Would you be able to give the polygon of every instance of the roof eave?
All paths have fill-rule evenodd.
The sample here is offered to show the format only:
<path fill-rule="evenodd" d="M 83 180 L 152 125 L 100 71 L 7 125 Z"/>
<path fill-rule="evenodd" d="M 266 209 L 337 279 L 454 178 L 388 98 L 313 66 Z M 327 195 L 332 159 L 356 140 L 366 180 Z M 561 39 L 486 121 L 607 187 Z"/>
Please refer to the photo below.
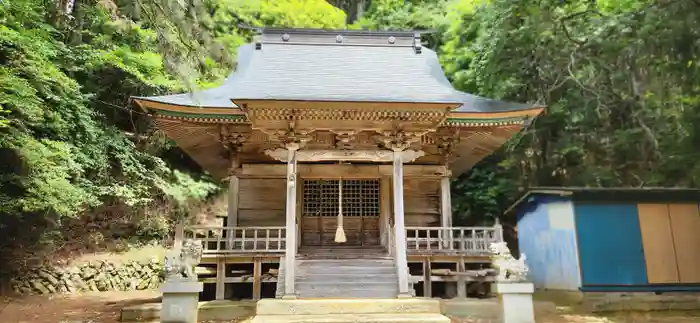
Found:
<path fill-rule="evenodd" d="M 534 187 L 525 193 L 506 209 L 502 214 L 508 214 L 514 211 L 530 197 L 536 195 L 545 195 L 563 197 L 585 201 L 607 201 L 603 197 L 618 196 L 622 195 L 626 198 L 617 199 L 618 202 L 622 202 L 634 200 L 639 202 L 644 201 L 662 201 L 679 202 L 683 201 L 700 203 L 700 189 L 686 188 L 646 187 L 620 187 L 598 188 L 576 187 Z"/>

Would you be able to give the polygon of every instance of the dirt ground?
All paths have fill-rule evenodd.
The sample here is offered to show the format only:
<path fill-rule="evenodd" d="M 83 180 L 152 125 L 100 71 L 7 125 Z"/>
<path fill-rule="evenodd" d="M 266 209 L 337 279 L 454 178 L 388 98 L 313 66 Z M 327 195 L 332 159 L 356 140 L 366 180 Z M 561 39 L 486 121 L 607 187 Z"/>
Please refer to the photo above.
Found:
<path fill-rule="evenodd" d="M 114 323 L 119 322 L 120 309 L 126 306 L 157 301 L 160 294 L 156 291 L 133 291 L 131 292 L 109 292 L 91 293 L 69 296 L 36 296 L 17 298 L 0 298 L 0 323 Z M 538 323 L 700 323 L 700 312 L 691 313 L 687 312 L 617 313 L 605 316 L 568 313 L 567 309 L 561 308 L 555 313 L 538 313 L 537 318 Z M 495 323 L 491 322 L 463 319 L 453 319 L 453 323 Z M 237 323 L 243 323 L 250 320 L 244 320 Z"/>

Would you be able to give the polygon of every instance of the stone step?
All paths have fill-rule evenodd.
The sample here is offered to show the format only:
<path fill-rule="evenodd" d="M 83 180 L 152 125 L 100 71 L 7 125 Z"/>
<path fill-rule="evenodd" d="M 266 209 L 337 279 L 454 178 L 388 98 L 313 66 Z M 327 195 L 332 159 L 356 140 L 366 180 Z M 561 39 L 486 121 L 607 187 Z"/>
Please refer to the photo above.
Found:
<path fill-rule="evenodd" d="M 297 269 L 296 273 L 296 277 L 299 278 L 303 275 L 314 276 L 332 273 L 337 274 L 344 274 L 349 276 L 369 274 L 385 275 L 396 274 L 396 270 L 392 267 L 385 267 L 381 268 L 371 267 L 357 267 L 351 268 L 347 267 L 343 268 L 323 267 L 314 267 L 308 268 L 301 268 Z"/>
<path fill-rule="evenodd" d="M 346 261 L 338 261 L 334 260 L 330 261 L 322 262 L 316 260 L 312 261 L 301 261 L 297 263 L 297 268 L 312 268 L 316 267 L 321 268 L 382 268 L 395 268 L 393 263 L 387 262 L 364 262 L 348 260 Z"/>
<path fill-rule="evenodd" d="M 326 288 L 340 287 L 347 288 L 354 288 L 363 287 L 370 288 L 389 287 L 397 285 L 397 280 L 380 280 L 370 281 L 362 283 L 356 282 L 353 277 L 349 277 L 343 280 L 335 281 L 318 280 L 311 283 L 297 284 L 298 285 L 297 289 L 301 288 L 308 289 L 316 289 L 320 290 Z"/>
<path fill-rule="evenodd" d="M 308 315 L 312 314 L 316 315 L 337 314 L 376 314 L 399 313 L 430 313 L 437 314 L 441 312 L 440 300 L 436 299 L 397 299 L 394 298 L 390 299 L 379 299 L 367 300 L 345 299 L 286 300 L 264 299 L 258 301 L 256 309 L 257 314 L 262 315 L 285 315 L 289 314 Z"/>
<path fill-rule="evenodd" d="M 252 323 L 355 323 L 359 322 L 368 323 L 450 323 L 450 319 L 440 314 L 401 314 L 393 313 L 391 314 L 345 314 L 323 315 L 257 315 L 252 321 Z"/>
<path fill-rule="evenodd" d="M 323 291 L 319 290 L 301 290 L 296 292 L 298 298 L 303 299 L 378 299 L 395 298 L 398 294 L 398 290 L 384 289 L 345 289 L 343 290 L 327 290 Z"/>
<path fill-rule="evenodd" d="M 397 278 L 396 273 L 392 271 L 391 273 L 363 273 L 355 274 L 350 276 L 345 273 L 325 273 L 312 276 L 306 275 L 299 275 L 296 279 L 297 282 L 321 281 L 330 282 L 346 281 L 361 282 L 374 282 L 385 281 L 396 282 Z"/>

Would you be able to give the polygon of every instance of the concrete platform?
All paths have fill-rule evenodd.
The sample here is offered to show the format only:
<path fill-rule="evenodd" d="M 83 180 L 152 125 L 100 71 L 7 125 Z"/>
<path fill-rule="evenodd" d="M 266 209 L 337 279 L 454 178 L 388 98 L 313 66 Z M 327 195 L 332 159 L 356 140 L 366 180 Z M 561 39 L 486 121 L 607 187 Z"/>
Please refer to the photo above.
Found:
<path fill-rule="evenodd" d="M 304 315 L 352 314 L 358 314 L 409 313 L 440 313 L 440 301 L 436 299 L 424 299 L 417 298 L 413 299 L 309 299 L 287 300 L 265 299 L 258 302 L 256 315 L 287 315 L 291 314 Z"/>
<path fill-rule="evenodd" d="M 208 302 L 199 302 L 199 309 L 198 318 L 201 322 L 203 320 L 222 321 L 248 317 L 252 317 L 255 313 L 256 301 L 210 301 Z M 121 311 L 120 321 L 128 323 L 145 322 L 159 321 L 160 317 L 161 303 L 151 303 L 147 304 L 143 304 L 126 307 Z"/>
<path fill-rule="evenodd" d="M 467 318 L 473 320 L 487 322 L 499 322 L 502 318 L 502 310 L 497 298 L 479 299 L 470 298 L 464 299 L 447 299 L 441 300 L 441 313 L 450 317 L 463 318 Z M 534 301 L 534 306 L 536 314 L 540 315 L 544 313 L 556 313 L 556 304 L 546 301 Z"/>
<path fill-rule="evenodd" d="M 256 302 L 251 300 L 241 301 L 221 301 L 199 302 L 199 319 L 203 321 L 210 320 L 226 321 L 247 318 L 259 314 L 277 317 L 269 317 L 265 320 L 259 318 L 257 322 L 300 322 L 298 321 L 279 321 L 275 319 L 291 319 L 290 316 L 301 316 L 309 322 L 319 322 L 319 315 L 326 319 L 331 313 L 339 320 L 326 322 L 342 322 L 352 316 L 360 322 L 404 323 L 419 322 L 449 322 L 444 315 L 475 320 L 496 322 L 501 316 L 500 307 L 496 298 L 484 299 L 438 299 L 412 298 L 408 299 L 312 299 L 286 300 L 266 299 Z M 152 303 L 126 307 L 122 310 L 121 321 L 130 323 L 141 322 L 155 322 L 159 320 L 161 303 Z M 557 310 L 552 302 L 544 301 L 535 301 L 536 313 L 553 312 Z M 405 321 L 405 319 L 415 319 L 412 321 Z M 396 321 L 388 321 L 393 317 Z"/>
<path fill-rule="evenodd" d="M 314 315 L 274 315 L 256 316 L 251 323 L 355 323 L 359 322 L 368 323 L 450 323 L 450 319 L 440 314 L 404 314 L 393 313 L 389 314 L 348 314 Z"/>
<path fill-rule="evenodd" d="M 450 323 L 450 319 L 442 315 L 440 311 L 440 301 L 436 299 L 310 299 L 290 300 L 268 299 L 258 301 L 256 315 L 251 323 L 352 323 L 356 322 L 377 323 Z"/>

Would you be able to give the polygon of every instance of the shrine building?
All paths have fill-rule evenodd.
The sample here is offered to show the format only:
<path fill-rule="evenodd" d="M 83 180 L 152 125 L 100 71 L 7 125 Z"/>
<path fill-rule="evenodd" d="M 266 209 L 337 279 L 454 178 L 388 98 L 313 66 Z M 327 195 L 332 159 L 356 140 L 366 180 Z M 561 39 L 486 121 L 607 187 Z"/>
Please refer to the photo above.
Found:
<path fill-rule="evenodd" d="M 214 290 L 215 298 L 322 298 L 326 297 L 389 298 L 434 295 L 433 290 L 465 297 L 471 285 L 491 279 L 479 273 L 489 266 L 488 244 L 503 240 L 501 226 L 453 227 L 449 182 L 503 145 L 543 111 L 543 107 L 488 99 L 455 90 L 445 76 L 435 52 L 422 46 L 420 33 L 260 28 L 254 42 L 238 48 L 236 69 L 221 86 L 193 93 L 133 98 L 140 107 L 152 115 L 155 125 L 213 177 L 230 182 L 227 217 L 224 226 L 189 224 L 180 225 L 175 240 L 193 236 L 204 243 L 201 279 Z M 238 294 L 247 288 L 251 295 Z"/>

